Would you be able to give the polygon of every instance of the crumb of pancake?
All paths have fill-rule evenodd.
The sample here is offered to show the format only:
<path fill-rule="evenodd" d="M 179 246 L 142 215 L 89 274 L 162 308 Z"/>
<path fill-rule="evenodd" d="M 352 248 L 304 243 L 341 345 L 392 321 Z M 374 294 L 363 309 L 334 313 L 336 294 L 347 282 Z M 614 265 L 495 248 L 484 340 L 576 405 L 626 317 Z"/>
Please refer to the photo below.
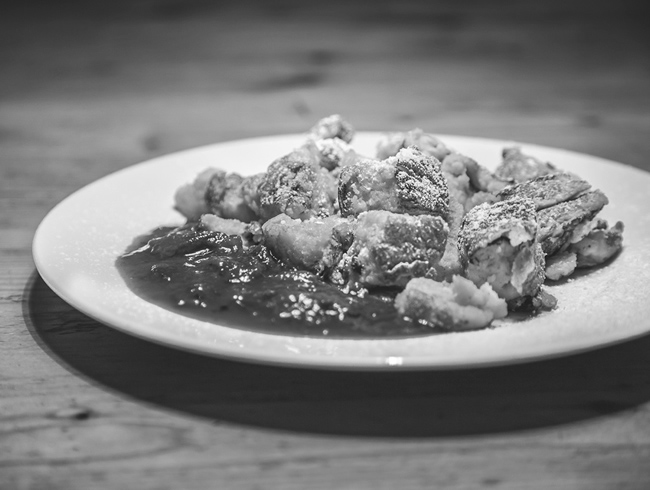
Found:
<path fill-rule="evenodd" d="M 546 279 L 553 281 L 557 281 L 572 274 L 575 270 L 577 266 L 577 257 L 575 253 L 570 251 L 563 251 L 552 256 L 546 257 L 546 265 L 545 267 Z"/>
<path fill-rule="evenodd" d="M 621 250 L 623 237 L 624 225 L 619 221 L 612 227 L 608 229 L 606 221 L 603 227 L 593 229 L 583 238 L 570 246 L 570 250 L 576 253 L 577 259 L 577 267 L 592 267 L 601 264 L 613 256 Z"/>
<path fill-rule="evenodd" d="M 441 171 L 439 162 L 432 157 L 426 155 L 413 146 L 399 151 L 397 155 L 381 161 L 373 160 L 361 160 L 341 169 L 338 192 L 340 212 L 344 216 L 357 215 L 363 212 L 373 210 L 384 210 L 398 213 L 415 214 L 433 214 L 447 217 L 449 199 L 447 183 Z"/>
<path fill-rule="evenodd" d="M 263 240 L 260 223 L 255 221 L 246 223 L 235 219 L 230 219 L 222 218 L 213 214 L 207 213 L 201 216 L 198 223 L 199 229 L 209 231 L 215 231 L 229 235 L 239 235 L 242 239 L 242 244 L 246 247 L 259 243 Z"/>
<path fill-rule="evenodd" d="M 338 261 L 329 272 L 329 277 L 336 283 L 344 284 L 357 282 L 365 286 L 386 286 L 403 285 L 413 277 L 423 276 L 438 263 L 445 249 L 448 227 L 444 220 L 438 216 L 428 215 L 420 215 L 414 216 L 375 210 L 362 213 L 356 220 L 353 232 L 353 239 L 346 251 L 340 255 Z"/>
<path fill-rule="evenodd" d="M 339 114 L 334 114 L 321 119 L 311 128 L 310 133 L 317 138 L 322 139 L 338 138 L 347 143 L 350 143 L 354 137 L 355 131 L 352 125 L 341 117 Z"/>
<path fill-rule="evenodd" d="M 415 278 L 408 282 L 405 288 L 395 299 L 395 306 L 401 316 L 405 316 L 415 321 L 424 322 L 430 325 L 448 330 L 474 330 L 488 327 L 496 319 L 504 318 L 507 314 L 507 306 L 505 301 L 497 295 L 488 283 L 484 283 L 480 288 L 469 280 L 459 276 L 454 276 L 450 282 L 438 282 L 425 278 Z"/>
<path fill-rule="evenodd" d="M 336 198 L 337 188 L 336 179 L 326 169 L 322 168 L 314 154 L 307 147 L 301 147 L 272 162 L 258 187 L 259 199 L 259 214 L 262 219 L 266 220 L 283 213 L 293 218 L 308 219 L 316 217 L 321 218 L 334 214 L 335 209 L 334 202 Z"/>
<path fill-rule="evenodd" d="M 555 166 L 548 162 L 543 161 L 533 156 L 523 153 L 520 147 L 510 147 L 504 149 L 502 154 L 503 158 L 501 162 L 496 169 L 494 174 L 499 179 L 512 181 L 516 183 L 524 182 L 540 176 L 558 172 L 558 170 Z"/>
<path fill-rule="evenodd" d="M 195 178 L 192 183 L 186 184 L 177 189 L 174 198 L 176 211 L 177 210 L 190 221 L 194 221 L 199 219 L 201 215 L 209 211 L 206 199 L 206 194 L 210 181 L 214 175 L 219 173 L 226 174 L 223 171 L 216 168 L 207 168 L 198 174 Z"/>
<path fill-rule="evenodd" d="M 199 226 L 203 229 L 210 231 L 215 231 L 231 235 L 242 235 L 246 230 L 248 224 L 236 219 L 228 219 L 217 216 L 213 214 L 203 214 L 199 221 Z"/>
<path fill-rule="evenodd" d="M 518 298 L 535 295 L 544 281 L 544 256 L 536 237 L 537 223 L 534 203 L 528 198 L 514 198 L 509 200 L 490 204 L 486 203 L 475 207 L 466 214 L 460 229 L 458 242 L 460 258 L 466 277 L 479 286 L 487 281 L 500 296 L 510 302 Z"/>
<path fill-rule="evenodd" d="M 499 192 L 496 196 L 502 200 L 506 200 L 515 196 L 528 198 L 534 201 L 538 211 L 560 203 L 571 200 L 590 189 L 591 185 L 586 181 L 581 179 L 570 173 L 561 172 L 559 173 L 543 175 L 524 182 L 508 186 Z"/>

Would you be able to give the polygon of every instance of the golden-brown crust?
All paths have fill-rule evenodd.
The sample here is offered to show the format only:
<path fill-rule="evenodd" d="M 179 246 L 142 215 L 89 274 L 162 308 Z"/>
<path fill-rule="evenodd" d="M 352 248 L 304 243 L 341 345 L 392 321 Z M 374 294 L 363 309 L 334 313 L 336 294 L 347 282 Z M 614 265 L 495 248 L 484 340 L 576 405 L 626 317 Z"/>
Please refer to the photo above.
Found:
<path fill-rule="evenodd" d="M 429 270 L 437 264 L 445 249 L 448 228 L 442 217 L 430 215 L 414 216 L 375 210 L 360 214 L 355 224 L 353 241 L 329 274 L 336 277 L 338 282 L 358 282 L 367 286 L 380 286 L 403 285 L 412 278 L 426 275 Z"/>
<path fill-rule="evenodd" d="M 439 162 L 432 157 L 427 156 L 415 147 L 410 147 L 400 151 L 396 156 L 389 159 L 389 163 L 394 160 L 396 169 L 395 178 L 397 182 L 397 191 L 403 208 L 410 214 L 432 214 L 447 217 L 449 200 L 447 183 L 441 171 Z"/>
<path fill-rule="evenodd" d="M 505 200 L 516 196 L 528 198 L 534 201 L 537 210 L 541 210 L 568 200 L 574 199 L 579 195 L 589 190 L 591 186 L 588 182 L 568 173 L 562 172 L 536 177 L 530 180 L 509 186 L 500 191 L 497 195 L 498 199 Z"/>
<path fill-rule="evenodd" d="M 382 161 L 372 160 L 363 160 L 342 169 L 339 181 L 339 205 L 342 216 L 358 215 L 363 212 L 373 210 L 383 210 L 399 213 L 414 214 L 433 214 L 446 217 L 448 212 L 449 199 L 447 183 L 441 172 L 439 162 L 432 157 L 426 155 L 413 146 L 399 151 L 397 155 Z"/>
<path fill-rule="evenodd" d="M 330 190 L 335 186 L 334 179 L 320 164 L 312 152 L 307 147 L 302 147 L 274 161 L 269 167 L 258 188 L 259 194 L 260 217 L 266 220 L 283 213 L 293 218 L 304 219 L 329 216 L 334 213 L 334 198 Z"/>
<path fill-rule="evenodd" d="M 467 262 L 468 258 L 478 249 L 483 248 L 500 238 L 505 237 L 516 246 L 520 243 L 534 240 L 537 232 L 537 222 L 534 203 L 529 199 L 517 197 L 512 199 L 495 203 L 484 203 L 474 207 L 464 217 L 459 234 L 459 250 L 461 257 L 461 261 Z"/>
<path fill-rule="evenodd" d="M 571 238 L 574 231 L 578 226 L 591 220 L 609 202 L 604 193 L 599 190 L 595 190 L 583 194 L 572 200 L 563 202 L 539 211 L 538 213 L 539 229 L 538 238 L 546 255 L 552 255 L 566 245 Z"/>

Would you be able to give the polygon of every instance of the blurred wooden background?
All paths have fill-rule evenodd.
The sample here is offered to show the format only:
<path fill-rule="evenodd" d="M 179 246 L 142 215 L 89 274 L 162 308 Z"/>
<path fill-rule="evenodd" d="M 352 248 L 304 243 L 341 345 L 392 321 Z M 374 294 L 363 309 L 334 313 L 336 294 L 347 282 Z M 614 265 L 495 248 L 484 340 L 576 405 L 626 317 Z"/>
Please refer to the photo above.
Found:
<path fill-rule="evenodd" d="M 335 373 L 262 367 L 189 355 L 132 338 L 84 317 L 55 296 L 35 273 L 30 247 L 35 228 L 50 208 L 72 192 L 106 174 L 160 154 L 229 139 L 303 131 L 322 116 L 338 111 L 362 130 L 407 129 L 418 126 L 432 132 L 513 139 L 582 151 L 650 170 L 650 10 L 646 2 L 566 1 L 523 2 L 511 1 L 261 1 L 156 0 L 100 2 L 96 1 L 23 2 L 0 8 L 0 388 L 0 488 L 59 489 L 122 488 L 354 489 L 365 488 L 650 489 L 650 338 L 645 338 L 595 352 L 510 368 L 410 374 Z"/>

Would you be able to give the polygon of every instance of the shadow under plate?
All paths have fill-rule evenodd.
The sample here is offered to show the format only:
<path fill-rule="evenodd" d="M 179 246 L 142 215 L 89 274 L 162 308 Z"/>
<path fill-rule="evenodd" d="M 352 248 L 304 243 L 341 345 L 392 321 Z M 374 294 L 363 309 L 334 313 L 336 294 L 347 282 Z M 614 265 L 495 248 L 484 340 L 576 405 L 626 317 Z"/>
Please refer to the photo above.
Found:
<path fill-rule="evenodd" d="M 547 427 L 584 420 L 628 409 L 650 400 L 650 335 L 608 347 L 555 359 L 504 366 L 451 370 L 370 372 L 338 371 L 280 367 L 233 361 L 190 353 L 142 340 L 106 326 L 77 311 L 62 300 L 34 272 L 25 289 L 24 318 L 33 336 L 46 353 L 75 375 L 83 377 L 100 388 L 108 388 L 133 399 L 214 421 L 297 432 L 351 436 L 409 438 L 429 438 L 497 433 Z M 102 416 L 90 408 L 90 416 Z"/>

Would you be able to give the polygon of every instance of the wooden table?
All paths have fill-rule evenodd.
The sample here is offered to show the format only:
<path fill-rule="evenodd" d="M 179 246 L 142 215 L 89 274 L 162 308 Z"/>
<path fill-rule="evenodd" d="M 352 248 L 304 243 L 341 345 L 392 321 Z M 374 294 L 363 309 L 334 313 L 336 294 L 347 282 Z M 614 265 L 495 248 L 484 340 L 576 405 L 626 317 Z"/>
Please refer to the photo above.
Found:
<path fill-rule="evenodd" d="M 0 13 L 0 365 L 0 488 L 7 489 L 357 489 L 434 488 L 457 489 L 650 489 L 650 336 L 580 355 L 507 367 L 407 373 L 334 372 L 261 366 L 193 355 L 140 340 L 95 322 L 64 303 L 45 285 L 34 268 L 30 248 L 34 230 L 49 209 L 72 192 L 105 175 L 154 156 L 199 145 L 243 137 L 305 131 L 317 118 L 340 111 L 361 130 L 421 128 L 434 132 L 512 139 L 582 151 L 650 170 L 650 35 L 647 6 L 630 2 L 473 2 L 470 9 L 452 2 L 362 1 L 211 2 L 150 0 L 146 2 L 28 3 Z"/>

